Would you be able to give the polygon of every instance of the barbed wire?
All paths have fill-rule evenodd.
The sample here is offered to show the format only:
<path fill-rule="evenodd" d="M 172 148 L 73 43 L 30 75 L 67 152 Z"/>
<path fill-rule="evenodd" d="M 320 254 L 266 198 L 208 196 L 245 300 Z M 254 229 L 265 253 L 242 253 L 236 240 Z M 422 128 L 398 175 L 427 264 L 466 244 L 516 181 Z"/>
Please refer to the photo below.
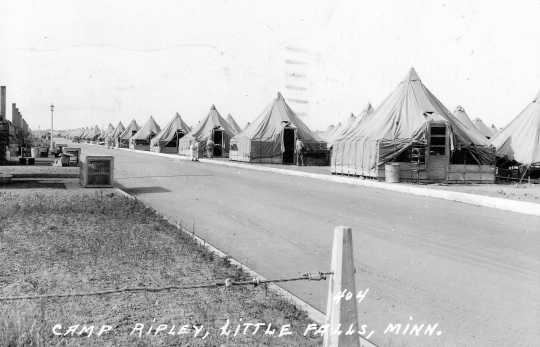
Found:
<path fill-rule="evenodd" d="M 146 292 L 155 293 L 159 292 L 177 290 L 200 289 L 238 286 L 253 285 L 254 287 L 271 283 L 280 283 L 298 281 L 319 281 L 326 280 L 328 275 L 333 275 L 333 272 L 319 272 L 315 274 L 307 272 L 298 277 L 271 279 L 266 279 L 254 278 L 250 280 L 240 281 L 235 281 L 230 278 L 226 278 L 225 280 L 216 282 L 192 284 L 188 285 L 174 285 L 159 287 L 127 287 L 97 291 L 62 293 L 57 293 L 37 295 L 27 295 L 0 297 L 0 302 L 9 301 L 25 300 L 48 299 L 56 298 L 77 297 L 97 296 L 124 293 L 139 292 Z"/>

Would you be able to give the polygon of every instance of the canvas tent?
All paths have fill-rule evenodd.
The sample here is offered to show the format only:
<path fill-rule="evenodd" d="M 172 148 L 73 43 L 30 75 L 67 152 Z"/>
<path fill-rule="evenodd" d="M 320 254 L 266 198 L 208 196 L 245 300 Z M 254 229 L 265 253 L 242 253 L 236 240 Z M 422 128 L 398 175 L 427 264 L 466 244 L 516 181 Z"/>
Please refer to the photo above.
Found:
<path fill-rule="evenodd" d="M 109 123 L 106 129 L 102 135 L 104 135 L 103 136 L 102 140 L 106 143 L 108 143 L 113 133 L 115 128 L 114 127 L 111 123 Z"/>
<path fill-rule="evenodd" d="M 334 132 L 335 126 L 336 125 L 330 124 L 326 130 L 322 132 L 321 137 L 326 141 L 327 141 L 330 135 Z"/>
<path fill-rule="evenodd" d="M 113 131 L 108 140 L 108 145 L 113 146 L 115 145 L 118 140 L 119 136 L 125 131 L 125 128 L 121 121 L 118 124 Z"/>
<path fill-rule="evenodd" d="M 177 112 L 175 115 L 167 124 L 151 141 L 150 150 L 155 152 L 172 153 L 178 153 L 178 143 L 180 139 L 190 131 L 190 127 L 186 124 Z"/>
<path fill-rule="evenodd" d="M 442 103 L 427 89 L 418 76 L 415 70 L 411 69 L 405 78 L 371 115 L 368 119 L 344 138 L 335 143 L 332 154 L 331 169 L 332 173 L 364 176 L 382 179 L 386 178 L 386 164 L 393 163 L 388 169 L 397 179 L 412 181 L 450 182 L 457 181 L 494 182 L 493 152 L 484 139 L 468 129 L 461 122 L 457 121 Z"/>
<path fill-rule="evenodd" d="M 116 147 L 123 148 L 128 148 L 129 146 L 130 138 L 137 133 L 140 128 L 134 118 L 128 125 L 124 131 L 118 136 L 116 143 Z"/>
<path fill-rule="evenodd" d="M 89 140 L 93 142 L 96 142 L 100 136 L 101 134 L 101 130 L 97 124 L 91 131 L 88 137 Z"/>
<path fill-rule="evenodd" d="M 491 126 L 491 131 L 493 135 L 492 137 L 495 137 L 500 131 L 499 127 L 498 129 L 493 123 Z"/>
<path fill-rule="evenodd" d="M 337 137 L 335 133 L 334 136 L 334 142 L 335 142 L 342 139 L 347 137 L 348 135 L 352 133 L 357 129 L 362 126 L 362 124 L 370 118 L 374 110 L 371 104 L 372 103 L 368 103 L 364 109 L 356 118 L 352 124 L 344 131 L 342 131 Z"/>
<path fill-rule="evenodd" d="M 229 113 L 226 119 L 229 123 L 230 124 L 232 129 L 235 131 L 235 135 L 241 132 L 242 130 L 235 120 L 234 119 L 230 113 Z"/>
<path fill-rule="evenodd" d="M 499 134 L 492 139 L 491 143 L 496 149 L 496 156 L 503 159 L 509 164 L 515 163 L 528 166 L 533 165 L 540 166 L 540 91 L 530 104 L 525 107 Z"/>
<path fill-rule="evenodd" d="M 295 163 L 295 142 L 297 138 L 301 139 L 305 147 L 304 159 L 306 164 L 317 165 L 328 165 L 328 154 L 326 142 L 319 140 L 288 105 L 282 95 L 278 92 L 278 95 L 246 129 L 231 139 L 231 150 L 229 158 L 232 160 L 252 162 L 278 163 L 291 164 Z"/>
<path fill-rule="evenodd" d="M 351 113 L 349 117 L 347 119 L 339 128 L 335 130 L 332 134 L 327 140 L 328 144 L 331 145 L 335 142 L 335 140 L 340 138 L 341 137 L 351 129 L 356 120 L 356 117 Z"/>
<path fill-rule="evenodd" d="M 460 105 L 458 105 L 454 111 L 453 116 L 459 121 L 466 127 L 471 131 L 476 133 L 478 137 L 485 137 L 485 135 L 480 132 L 467 113 L 464 108 Z"/>
<path fill-rule="evenodd" d="M 339 132 L 342 127 L 343 126 L 341 122 L 337 122 L 339 123 L 335 126 L 333 128 L 326 136 L 326 140 L 328 141 L 333 138 L 336 133 Z"/>
<path fill-rule="evenodd" d="M 207 116 L 201 121 L 186 135 L 179 141 L 178 147 L 178 153 L 182 155 L 191 156 L 190 145 L 196 140 L 199 144 L 199 156 L 203 156 L 206 155 L 206 143 L 210 138 L 214 143 L 213 157 L 227 157 L 229 153 L 230 138 L 234 135 L 234 131 L 231 126 L 219 113 L 215 106 L 212 105 Z"/>
<path fill-rule="evenodd" d="M 146 123 L 139 130 L 139 131 L 132 136 L 129 143 L 131 149 L 150 151 L 150 142 L 152 138 L 158 134 L 161 130 L 159 126 L 155 121 L 151 115 Z"/>
<path fill-rule="evenodd" d="M 480 118 L 477 118 L 474 120 L 474 124 L 477 129 L 482 135 L 488 139 L 490 139 L 494 134 L 491 128 L 488 127 Z"/>

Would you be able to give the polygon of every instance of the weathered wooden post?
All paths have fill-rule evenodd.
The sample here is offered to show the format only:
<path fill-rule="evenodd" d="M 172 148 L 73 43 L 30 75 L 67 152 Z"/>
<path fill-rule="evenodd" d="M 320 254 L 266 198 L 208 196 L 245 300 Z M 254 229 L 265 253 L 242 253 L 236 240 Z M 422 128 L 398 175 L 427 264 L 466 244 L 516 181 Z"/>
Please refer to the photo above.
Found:
<path fill-rule="evenodd" d="M 331 268 L 333 274 L 330 278 L 328 293 L 327 306 L 326 324 L 328 324 L 328 330 L 324 338 L 324 347 L 360 347 L 360 336 L 356 333 L 350 335 L 344 334 L 353 323 L 353 329 L 358 329 L 358 317 L 356 297 L 355 278 L 355 271 L 353 257 L 352 234 L 352 228 L 344 226 L 337 226 L 334 231 L 334 236 L 332 249 Z M 342 295 L 344 291 L 352 293 L 352 298 L 348 299 Z M 338 330 L 342 330 L 342 334 L 334 334 Z"/>

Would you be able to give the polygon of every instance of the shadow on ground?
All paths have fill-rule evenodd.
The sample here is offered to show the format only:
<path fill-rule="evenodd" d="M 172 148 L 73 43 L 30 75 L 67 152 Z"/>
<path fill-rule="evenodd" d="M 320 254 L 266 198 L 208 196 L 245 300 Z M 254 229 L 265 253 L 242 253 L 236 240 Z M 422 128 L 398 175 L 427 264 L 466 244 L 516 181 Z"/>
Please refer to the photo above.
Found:
<path fill-rule="evenodd" d="M 116 184 L 117 187 L 122 190 L 131 195 L 136 195 L 154 193 L 162 193 L 169 192 L 171 191 L 160 186 L 153 186 L 141 187 L 127 188 L 119 184 Z"/>

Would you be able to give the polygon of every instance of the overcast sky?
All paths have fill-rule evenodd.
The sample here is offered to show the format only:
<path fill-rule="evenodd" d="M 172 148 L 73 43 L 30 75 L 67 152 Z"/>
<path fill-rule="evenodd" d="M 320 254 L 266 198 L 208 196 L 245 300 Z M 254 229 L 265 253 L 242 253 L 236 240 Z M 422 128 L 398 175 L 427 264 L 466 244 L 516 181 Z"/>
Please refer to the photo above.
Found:
<path fill-rule="evenodd" d="M 7 85 L 9 119 L 11 102 L 16 102 L 32 128 L 49 128 L 49 106 L 51 102 L 56 105 L 55 128 L 69 128 L 122 121 L 126 124 L 134 117 L 141 124 L 151 115 L 162 125 L 178 112 L 192 125 L 205 116 L 213 103 L 224 116 L 230 112 L 241 126 L 258 115 L 280 89 L 287 98 L 288 72 L 298 69 L 308 77 L 300 82 L 309 88 L 300 97 L 308 101 L 306 121 L 312 128 L 320 129 L 344 119 L 352 112 L 359 113 L 368 101 L 377 106 L 395 87 L 411 66 L 415 67 L 423 82 L 452 111 L 460 103 L 472 118 L 481 117 L 486 123 L 504 126 L 540 91 L 540 0 L 492 1 L 398 1 L 341 1 L 331 0 L 281 1 L 227 0 L 205 1 L 132 0 L 128 1 L 19 0 L 0 2 L 0 84 Z M 286 60 L 304 60 L 308 65 L 289 65 Z M 284 47 L 302 48 L 303 53 L 296 53 Z"/>

